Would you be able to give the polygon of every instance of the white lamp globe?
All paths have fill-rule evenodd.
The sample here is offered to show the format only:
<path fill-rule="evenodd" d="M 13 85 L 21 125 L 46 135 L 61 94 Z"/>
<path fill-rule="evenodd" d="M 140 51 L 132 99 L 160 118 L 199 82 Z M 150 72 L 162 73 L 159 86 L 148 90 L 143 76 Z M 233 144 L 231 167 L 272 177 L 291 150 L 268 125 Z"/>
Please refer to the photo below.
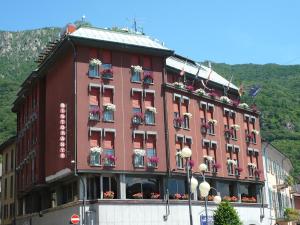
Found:
<path fill-rule="evenodd" d="M 191 157 L 192 153 L 191 149 L 189 147 L 185 147 L 181 150 L 181 154 L 180 154 L 182 158 L 187 158 Z"/>
<path fill-rule="evenodd" d="M 208 182 L 204 181 L 201 183 L 200 182 L 199 188 L 201 197 L 207 197 L 209 193 L 210 189 L 210 184 Z"/>
<path fill-rule="evenodd" d="M 203 163 L 201 164 L 200 164 L 198 168 L 200 172 L 205 172 L 207 169 L 207 165 Z"/>
<path fill-rule="evenodd" d="M 213 200 L 215 204 L 220 204 L 222 200 L 221 197 L 222 196 L 217 195 L 213 197 L 215 198 Z"/>
<path fill-rule="evenodd" d="M 191 180 L 191 185 L 190 183 L 191 187 L 191 191 L 192 193 L 195 192 L 198 185 L 198 182 L 196 178 L 192 177 Z"/>

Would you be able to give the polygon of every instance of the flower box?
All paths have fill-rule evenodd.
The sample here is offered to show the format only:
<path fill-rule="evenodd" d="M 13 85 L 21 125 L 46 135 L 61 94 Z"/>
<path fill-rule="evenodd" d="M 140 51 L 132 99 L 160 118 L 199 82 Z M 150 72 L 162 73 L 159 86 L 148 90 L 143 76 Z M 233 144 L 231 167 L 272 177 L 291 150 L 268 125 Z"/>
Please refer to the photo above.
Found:
<path fill-rule="evenodd" d="M 175 88 L 182 89 L 184 88 L 184 84 L 180 82 L 174 82 L 173 84 Z"/>
<path fill-rule="evenodd" d="M 219 95 L 215 92 L 213 91 L 209 93 L 208 92 L 208 96 L 212 98 L 213 99 L 217 98 L 218 96 Z"/>
<path fill-rule="evenodd" d="M 99 59 L 95 58 L 93 58 L 89 61 L 89 65 L 94 66 L 101 66 L 102 64 L 102 63 Z"/>
<path fill-rule="evenodd" d="M 188 200 L 189 199 L 189 195 L 187 194 L 183 194 L 181 197 L 182 200 Z"/>
<path fill-rule="evenodd" d="M 135 113 L 134 113 L 132 118 L 132 122 L 134 125 L 138 125 L 142 123 L 144 117 L 143 113 L 139 112 Z"/>
<path fill-rule="evenodd" d="M 235 196 L 229 197 L 231 196 L 224 196 L 223 200 L 226 201 L 233 202 L 237 202 L 238 200 L 239 199 Z"/>
<path fill-rule="evenodd" d="M 160 198 L 160 194 L 158 193 L 151 193 L 151 197 L 149 198 L 154 199 L 159 199 Z"/>
<path fill-rule="evenodd" d="M 114 192 L 112 191 L 107 191 L 103 193 L 103 195 L 104 199 L 113 199 L 114 197 Z"/>
<path fill-rule="evenodd" d="M 116 106 L 113 104 L 111 103 L 107 103 L 102 106 L 104 106 L 104 110 L 112 111 L 116 111 Z"/>
<path fill-rule="evenodd" d="M 101 72 L 102 78 L 103 79 L 112 79 L 113 77 L 113 70 L 111 69 L 106 69 Z"/>
<path fill-rule="evenodd" d="M 146 110 L 151 111 L 149 112 L 157 113 L 157 111 L 155 107 L 146 107 Z"/>
<path fill-rule="evenodd" d="M 183 113 L 183 116 L 187 116 L 190 120 L 192 118 L 192 114 L 190 113 Z"/>
<path fill-rule="evenodd" d="M 220 99 L 220 101 L 224 103 L 229 104 L 232 102 L 227 96 L 221 96 Z"/>
<path fill-rule="evenodd" d="M 136 193 L 131 196 L 135 199 L 142 199 L 143 198 L 143 194 L 141 193 Z"/>
<path fill-rule="evenodd" d="M 153 157 L 148 157 L 148 162 L 147 166 L 150 168 L 156 168 L 159 161 L 159 158 L 156 156 L 151 156 Z"/>
<path fill-rule="evenodd" d="M 144 71 L 143 82 L 146 84 L 152 84 L 154 79 L 152 71 Z"/>
<path fill-rule="evenodd" d="M 242 103 L 238 105 L 240 107 L 245 109 L 249 109 L 249 105 L 245 103 Z"/>
<path fill-rule="evenodd" d="M 208 129 L 210 128 L 210 125 L 207 123 L 203 124 L 202 124 L 201 128 L 201 132 L 202 134 L 206 134 Z"/>
<path fill-rule="evenodd" d="M 175 117 L 174 120 L 174 126 L 178 128 L 181 127 L 182 124 L 184 120 L 182 117 Z"/>
<path fill-rule="evenodd" d="M 225 129 L 224 134 L 226 139 L 229 140 L 233 135 L 233 129 L 227 129 L 229 128 Z"/>
<path fill-rule="evenodd" d="M 173 198 L 178 200 L 181 199 L 182 199 L 182 195 L 178 193 L 175 193 L 173 196 Z"/>
<path fill-rule="evenodd" d="M 208 122 L 208 123 L 212 124 L 217 125 L 217 120 L 213 119 L 209 119 Z"/>
<path fill-rule="evenodd" d="M 219 171 L 217 170 L 221 168 L 221 164 L 217 163 L 215 163 L 212 165 L 213 171 L 213 173 L 217 173 Z"/>
<path fill-rule="evenodd" d="M 143 72 L 142 66 L 136 65 L 131 65 L 131 70 L 134 72 L 138 72 L 139 73 Z"/>
<path fill-rule="evenodd" d="M 113 166 L 115 165 L 116 157 L 113 155 L 105 155 L 103 159 L 103 165 L 106 166 Z"/>
<path fill-rule="evenodd" d="M 205 90 L 200 88 L 200 89 L 195 90 L 195 94 L 199 96 L 205 96 L 206 94 Z"/>
<path fill-rule="evenodd" d="M 246 196 L 242 197 L 241 201 L 245 203 L 256 203 L 257 201 L 255 197 L 244 197 Z"/>
<path fill-rule="evenodd" d="M 187 85 L 186 88 L 187 91 L 192 92 L 194 91 L 194 87 L 191 85 Z"/>

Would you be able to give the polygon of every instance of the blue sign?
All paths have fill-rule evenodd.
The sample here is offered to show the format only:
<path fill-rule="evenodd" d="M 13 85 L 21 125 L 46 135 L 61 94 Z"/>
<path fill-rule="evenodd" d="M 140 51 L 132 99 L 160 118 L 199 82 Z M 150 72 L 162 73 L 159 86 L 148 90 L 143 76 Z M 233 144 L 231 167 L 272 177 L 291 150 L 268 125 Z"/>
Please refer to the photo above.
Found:
<path fill-rule="evenodd" d="M 207 220 L 209 221 L 206 221 L 206 216 L 204 215 L 200 215 L 200 224 L 203 225 L 213 225 L 214 223 L 214 221 L 213 216 L 207 216 Z"/>

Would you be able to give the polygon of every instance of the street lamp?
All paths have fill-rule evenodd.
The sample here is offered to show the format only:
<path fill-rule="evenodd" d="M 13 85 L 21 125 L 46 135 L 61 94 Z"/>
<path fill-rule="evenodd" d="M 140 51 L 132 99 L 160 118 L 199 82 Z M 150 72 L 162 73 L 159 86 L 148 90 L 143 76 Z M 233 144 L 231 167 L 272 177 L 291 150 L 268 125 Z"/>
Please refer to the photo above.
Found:
<path fill-rule="evenodd" d="M 221 202 L 221 198 L 218 194 L 217 190 L 215 188 L 211 187 L 209 183 L 205 181 L 205 172 L 207 169 L 207 165 L 203 163 L 201 164 L 200 164 L 198 168 L 201 173 L 203 179 L 203 183 L 202 181 L 199 186 L 200 196 L 205 198 L 205 210 L 206 224 L 208 224 L 207 202 L 207 198 L 211 189 L 215 190 L 217 193 L 213 200 L 215 204 L 220 204 Z"/>
<path fill-rule="evenodd" d="M 189 214 L 190 218 L 190 225 L 193 225 L 192 211 L 191 208 L 191 193 L 196 191 L 198 184 L 198 180 L 192 176 L 191 165 L 190 167 L 189 159 L 192 155 L 192 151 L 189 147 L 185 147 L 178 153 L 180 157 L 186 159 L 185 164 L 187 173 L 188 191 Z M 200 164 L 198 168 L 202 176 L 203 180 L 203 181 L 199 186 L 200 196 L 205 198 L 205 210 L 206 222 L 208 221 L 207 210 L 207 197 L 209 194 L 210 189 L 214 189 L 216 192 L 216 189 L 212 188 L 208 182 L 206 182 L 205 178 L 205 174 L 204 174 L 207 169 L 207 165 L 203 163 L 201 164 Z M 220 204 L 221 200 L 221 197 L 217 194 L 213 200 L 215 204 Z"/>

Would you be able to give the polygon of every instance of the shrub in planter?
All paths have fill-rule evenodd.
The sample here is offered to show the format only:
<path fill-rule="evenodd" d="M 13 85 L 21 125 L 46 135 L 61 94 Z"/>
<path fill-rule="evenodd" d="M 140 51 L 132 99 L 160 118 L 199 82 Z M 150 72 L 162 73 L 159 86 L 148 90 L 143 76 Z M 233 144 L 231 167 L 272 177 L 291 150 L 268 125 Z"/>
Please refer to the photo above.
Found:
<path fill-rule="evenodd" d="M 224 201 L 226 202 L 221 202 L 217 209 L 214 213 L 214 225 L 242 225 L 242 223 L 239 216 L 237 212 L 228 201 Z"/>

